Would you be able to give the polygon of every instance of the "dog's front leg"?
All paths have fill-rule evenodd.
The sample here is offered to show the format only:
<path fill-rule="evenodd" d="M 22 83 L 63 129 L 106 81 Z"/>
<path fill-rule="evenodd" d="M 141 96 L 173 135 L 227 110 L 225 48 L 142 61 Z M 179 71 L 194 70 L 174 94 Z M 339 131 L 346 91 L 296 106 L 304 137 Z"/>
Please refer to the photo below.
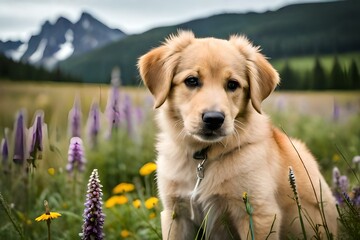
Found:
<path fill-rule="evenodd" d="M 164 209 L 161 213 L 161 217 L 162 239 L 165 240 L 182 240 L 195 239 L 197 232 L 197 228 L 193 222 L 190 217 L 190 212 L 187 206 L 182 202 L 178 202 L 174 204 L 173 209 Z"/>

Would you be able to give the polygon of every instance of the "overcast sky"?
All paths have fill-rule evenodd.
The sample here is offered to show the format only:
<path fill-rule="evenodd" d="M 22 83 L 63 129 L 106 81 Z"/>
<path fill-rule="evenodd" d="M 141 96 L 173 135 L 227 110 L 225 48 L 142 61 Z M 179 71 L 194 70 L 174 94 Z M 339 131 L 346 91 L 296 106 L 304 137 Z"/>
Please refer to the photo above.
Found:
<path fill-rule="evenodd" d="M 262 12 L 268 10 L 275 10 L 281 7 L 292 3 L 321 1 L 323 0 L 0 0 L 0 40 L 27 40 L 30 36 L 39 32 L 42 24 L 48 19 L 53 24 L 59 16 L 63 16 L 74 22 L 78 20 L 82 12 L 85 11 L 91 14 L 96 18 L 112 28 L 118 28 L 129 34 L 142 32 L 157 26 L 177 24 L 191 19 L 210 16 L 218 13 L 231 12 L 244 13 L 250 11 Z"/>

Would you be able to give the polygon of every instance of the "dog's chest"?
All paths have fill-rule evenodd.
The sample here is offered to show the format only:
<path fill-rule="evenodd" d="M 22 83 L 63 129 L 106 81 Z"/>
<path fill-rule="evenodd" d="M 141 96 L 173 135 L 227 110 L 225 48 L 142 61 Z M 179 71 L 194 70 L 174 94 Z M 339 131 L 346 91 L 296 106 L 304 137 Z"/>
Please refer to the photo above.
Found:
<path fill-rule="evenodd" d="M 230 213 L 233 209 L 241 215 L 242 201 L 242 194 L 243 190 L 241 182 L 236 177 L 238 172 L 231 163 L 232 159 L 221 158 L 220 160 L 210 159 L 204 162 L 202 159 L 196 160 L 192 157 L 192 154 L 179 154 L 173 151 L 167 151 L 168 155 L 163 152 L 159 152 L 158 159 L 158 184 L 159 190 L 165 209 L 177 209 L 177 214 L 193 220 L 194 224 L 200 226 L 206 218 L 207 220 L 207 226 L 213 225 L 208 229 L 219 229 L 219 233 L 223 236 L 229 233 L 227 229 L 231 229 L 232 235 L 236 237 L 237 231 L 233 230 L 236 222 L 232 217 Z"/>

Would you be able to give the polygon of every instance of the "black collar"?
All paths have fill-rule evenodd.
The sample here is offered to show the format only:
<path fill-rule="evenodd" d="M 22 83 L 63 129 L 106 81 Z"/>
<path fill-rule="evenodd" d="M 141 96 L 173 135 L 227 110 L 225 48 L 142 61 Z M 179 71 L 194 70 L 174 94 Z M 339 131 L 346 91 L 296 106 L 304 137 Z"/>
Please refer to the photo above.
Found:
<path fill-rule="evenodd" d="M 193 154 L 193 158 L 196 160 L 203 160 L 207 159 L 207 153 L 210 147 L 211 146 L 208 146 L 198 151 Z"/>

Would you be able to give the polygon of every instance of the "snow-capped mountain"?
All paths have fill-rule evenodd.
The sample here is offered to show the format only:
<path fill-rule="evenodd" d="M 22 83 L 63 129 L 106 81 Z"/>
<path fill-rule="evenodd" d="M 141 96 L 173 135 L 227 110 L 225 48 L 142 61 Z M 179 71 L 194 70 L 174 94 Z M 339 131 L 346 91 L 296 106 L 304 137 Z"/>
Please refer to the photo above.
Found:
<path fill-rule="evenodd" d="M 0 42 L 0 52 L 5 54 L 7 57 L 36 65 L 41 65 L 50 69 L 54 67 L 58 61 L 64 60 L 71 56 L 81 54 L 102 46 L 125 37 L 125 33 L 118 29 L 111 29 L 87 13 L 83 13 L 78 21 L 74 23 L 63 17 L 61 17 L 53 24 L 48 21 L 45 22 L 42 26 L 39 34 L 31 36 L 28 42 L 14 41 Z"/>

